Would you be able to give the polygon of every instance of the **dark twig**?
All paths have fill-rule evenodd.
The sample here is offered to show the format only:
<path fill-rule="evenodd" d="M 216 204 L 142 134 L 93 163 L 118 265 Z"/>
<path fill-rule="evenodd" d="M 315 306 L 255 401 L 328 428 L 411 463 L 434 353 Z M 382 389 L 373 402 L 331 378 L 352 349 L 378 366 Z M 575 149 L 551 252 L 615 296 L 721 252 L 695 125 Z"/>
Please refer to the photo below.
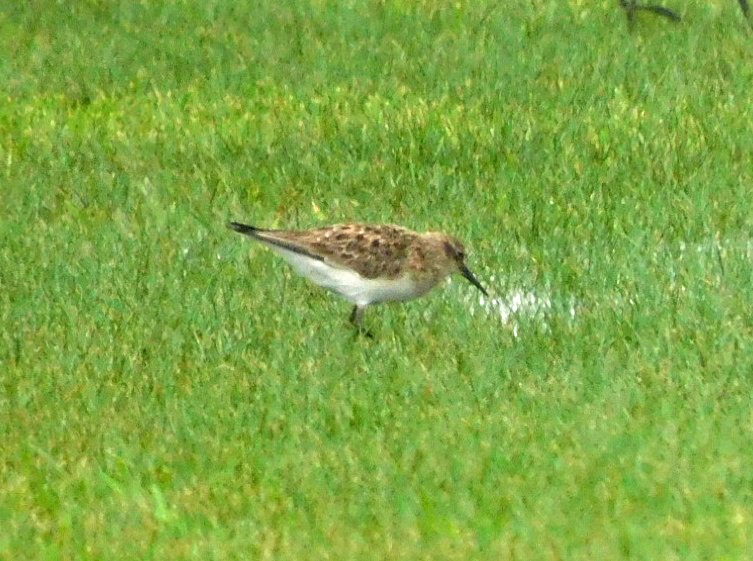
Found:
<path fill-rule="evenodd" d="M 674 11 L 659 5 L 650 4 L 648 5 L 640 4 L 634 0 L 620 0 L 620 5 L 625 11 L 630 25 L 632 26 L 635 20 L 636 12 L 640 10 L 647 11 L 667 18 L 673 21 L 677 22 L 681 21 L 681 17 Z"/>
<path fill-rule="evenodd" d="M 659 5 L 653 4 L 644 5 L 639 3 L 635 0 L 619 0 L 620 6 L 625 10 L 628 21 L 632 27 L 638 10 L 647 11 L 667 18 L 675 22 L 681 21 L 680 15 L 674 11 Z M 749 25 L 753 28 L 753 19 L 751 15 L 750 5 L 748 0 L 738 0 L 742 12 Z"/>

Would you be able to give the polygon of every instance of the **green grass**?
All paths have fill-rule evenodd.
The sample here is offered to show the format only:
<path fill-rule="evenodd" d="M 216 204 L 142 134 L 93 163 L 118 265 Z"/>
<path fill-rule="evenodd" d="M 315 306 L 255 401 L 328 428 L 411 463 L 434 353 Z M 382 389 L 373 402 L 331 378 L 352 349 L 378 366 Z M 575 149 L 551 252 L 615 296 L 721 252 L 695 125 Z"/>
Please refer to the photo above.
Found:
<path fill-rule="evenodd" d="M 17 2 L 0 12 L 0 487 L 0 559 L 253 559 L 660 560 L 753 559 L 753 238 L 753 75 L 751 35 L 733 0 L 689 3 L 678 26 L 646 15 L 630 33 L 616 2 L 333 2 L 37 2 Z M 224 228 L 230 218 L 268 227 L 308 226 L 353 220 L 384 221 L 454 233 L 470 248 L 470 264 L 498 300 L 482 305 L 462 278 L 422 300 L 369 310 L 365 320 L 377 339 L 354 338 L 346 322 L 350 306 L 295 277 L 279 259 Z M 499 306 L 514 293 L 537 293 L 552 305 L 502 321 Z"/>

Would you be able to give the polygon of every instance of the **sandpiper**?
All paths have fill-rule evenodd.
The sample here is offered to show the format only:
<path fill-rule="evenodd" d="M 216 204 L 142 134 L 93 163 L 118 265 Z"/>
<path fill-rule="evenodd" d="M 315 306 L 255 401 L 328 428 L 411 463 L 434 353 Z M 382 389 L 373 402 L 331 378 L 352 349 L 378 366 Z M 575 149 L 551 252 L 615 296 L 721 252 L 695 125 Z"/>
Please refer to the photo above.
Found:
<path fill-rule="evenodd" d="M 320 286 L 338 294 L 354 305 L 350 319 L 359 331 L 368 335 L 362 324 L 364 310 L 371 304 L 393 301 L 403 301 L 419 297 L 428 292 L 449 275 L 457 272 L 466 278 L 486 296 L 486 291 L 465 264 L 465 249 L 456 238 L 437 232 L 418 233 L 396 225 L 342 224 L 306 230 L 267 230 L 231 221 L 227 227 L 257 240 L 284 258 L 300 274 Z"/>

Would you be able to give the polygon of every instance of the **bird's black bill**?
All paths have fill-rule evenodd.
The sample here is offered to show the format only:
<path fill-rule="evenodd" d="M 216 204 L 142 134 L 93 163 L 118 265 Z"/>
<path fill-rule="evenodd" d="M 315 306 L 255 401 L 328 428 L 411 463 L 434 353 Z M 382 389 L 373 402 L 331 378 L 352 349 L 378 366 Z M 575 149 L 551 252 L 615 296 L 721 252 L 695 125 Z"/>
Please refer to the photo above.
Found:
<path fill-rule="evenodd" d="M 463 264 L 460 271 L 463 276 L 472 284 L 476 287 L 486 296 L 488 296 L 487 292 L 480 283 L 470 270 Z"/>

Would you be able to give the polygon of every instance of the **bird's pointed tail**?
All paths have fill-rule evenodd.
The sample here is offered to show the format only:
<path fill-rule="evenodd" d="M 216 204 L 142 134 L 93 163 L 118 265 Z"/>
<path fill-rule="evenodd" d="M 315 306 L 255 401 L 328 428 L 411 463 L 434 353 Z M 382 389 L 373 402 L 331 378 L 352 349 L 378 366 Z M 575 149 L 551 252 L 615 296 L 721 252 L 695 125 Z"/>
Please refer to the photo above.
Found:
<path fill-rule="evenodd" d="M 231 222 L 227 225 L 232 230 L 251 237 L 273 249 L 277 248 L 289 251 L 312 258 L 319 261 L 323 261 L 324 257 L 313 252 L 305 245 L 287 237 L 283 231 L 262 229 L 256 227 L 235 222 Z"/>
<path fill-rule="evenodd" d="M 227 227 L 239 233 L 253 237 L 257 237 L 258 233 L 264 232 L 265 230 L 249 225 L 244 224 L 236 222 L 229 222 Z"/>

